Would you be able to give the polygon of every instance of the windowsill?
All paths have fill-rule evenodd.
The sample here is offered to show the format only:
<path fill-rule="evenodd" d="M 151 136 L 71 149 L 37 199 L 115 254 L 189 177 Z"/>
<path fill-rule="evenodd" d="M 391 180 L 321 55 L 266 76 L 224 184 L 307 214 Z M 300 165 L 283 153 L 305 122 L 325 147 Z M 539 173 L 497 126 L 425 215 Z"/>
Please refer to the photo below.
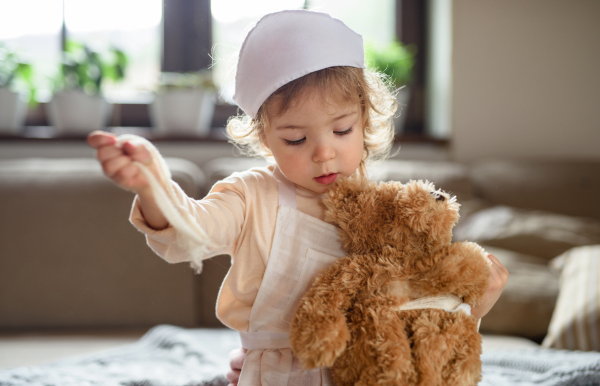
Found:
<path fill-rule="evenodd" d="M 129 134 L 133 134 L 138 135 L 152 141 L 165 141 L 208 142 L 227 142 L 224 127 L 214 127 L 208 136 L 203 136 L 191 134 L 168 134 L 170 135 L 156 133 L 149 127 L 108 127 L 103 130 L 110 132 L 116 135 Z M 14 134 L 10 133 L 0 133 L 0 142 L 5 141 L 71 141 L 76 142 L 85 141 L 88 132 L 68 132 L 57 134 L 55 128 L 51 126 L 28 126 L 23 129 L 22 132 Z"/>
<path fill-rule="evenodd" d="M 104 130 L 116 135 L 127 134 L 133 134 L 138 135 L 152 141 L 161 142 L 227 142 L 227 139 L 224 127 L 213 127 L 208 136 L 202 136 L 191 134 L 169 134 L 155 133 L 153 129 L 149 127 L 109 127 Z M 4 133 L 0 132 L 0 142 L 9 142 L 13 141 L 18 142 L 51 142 L 59 141 L 78 142 L 85 141 L 87 133 L 70 132 L 57 134 L 55 128 L 51 126 L 27 126 L 19 133 Z M 445 146 L 449 144 L 449 140 L 436 138 L 425 135 L 407 133 L 396 136 L 395 143 L 401 143 L 427 144 Z"/>

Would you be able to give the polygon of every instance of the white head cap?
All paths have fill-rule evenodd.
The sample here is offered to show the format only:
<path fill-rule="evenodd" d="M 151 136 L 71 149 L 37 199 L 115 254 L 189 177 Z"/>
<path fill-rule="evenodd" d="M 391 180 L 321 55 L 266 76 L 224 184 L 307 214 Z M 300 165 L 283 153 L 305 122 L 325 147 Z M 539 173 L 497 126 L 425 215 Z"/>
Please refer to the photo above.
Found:
<path fill-rule="evenodd" d="M 353 31 L 341 21 L 324 13 L 302 10 L 288 10 L 264 15 L 247 35 L 240 51 L 237 68 L 234 100 L 247 115 L 255 117 L 262 103 L 275 91 L 282 86 L 309 73 L 333 66 L 346 66 L 364 68 L 364 52 L 362 36 Z"/>

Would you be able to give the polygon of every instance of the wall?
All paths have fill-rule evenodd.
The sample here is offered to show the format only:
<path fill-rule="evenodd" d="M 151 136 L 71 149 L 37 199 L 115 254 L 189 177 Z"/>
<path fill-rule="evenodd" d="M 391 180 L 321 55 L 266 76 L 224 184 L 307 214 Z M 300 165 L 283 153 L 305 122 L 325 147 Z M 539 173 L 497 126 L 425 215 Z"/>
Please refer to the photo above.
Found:
<path fill-rule="evenodd" d="M 454 0 L 452 7 L 453 36 L 452 41 L 452 144 L 451 155 L 453 159 L 467 162 L 483 157 L 585 158 L 600 160 L 600 0 Z"/>

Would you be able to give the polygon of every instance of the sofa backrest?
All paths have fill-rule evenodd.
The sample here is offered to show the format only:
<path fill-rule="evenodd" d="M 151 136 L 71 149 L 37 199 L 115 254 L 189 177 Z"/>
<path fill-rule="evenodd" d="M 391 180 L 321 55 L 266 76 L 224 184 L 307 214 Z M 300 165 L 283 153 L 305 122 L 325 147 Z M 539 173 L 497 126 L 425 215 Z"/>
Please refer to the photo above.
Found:
<path fill-rule="evenodd" d="M 478 161 L 470 166 L 470 177 L 473 188 L 474 194 L 494 204 L 525 208 L 542 210 L 570 215 L 600 219 L 600 161 L 546 160 L 505 160 L 489 159 Z"/>
<path fill-rule="evenodd" d="M 427 180 L 433 183 L 436 187 L 456 196 L 459 202 L 461 202 L 472 198 L 472 188 L 469 176 L 468 168 L 462 164 L 449 162 L 431 161 L 393 160 L 390 159 L 383 163 L 374 165 L 368 169 L 371 180 L 382 181 L 387 181 L 392 180 L 406 183 L 412 180 Z"/>

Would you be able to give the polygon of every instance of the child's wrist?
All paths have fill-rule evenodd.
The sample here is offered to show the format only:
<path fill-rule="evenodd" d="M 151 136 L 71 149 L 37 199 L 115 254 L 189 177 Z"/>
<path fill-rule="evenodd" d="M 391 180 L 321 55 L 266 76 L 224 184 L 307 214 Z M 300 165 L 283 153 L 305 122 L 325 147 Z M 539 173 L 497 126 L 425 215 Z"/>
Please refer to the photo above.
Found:
<path fill-rule="evenodd" d="M 142 199 L 144 199 L 144 201 L 151 199 L 152 200 L 154 199 L 152 191 L 150 187 L 149 186 L 145 186 L 138 189 L 134 192 Z"/>

